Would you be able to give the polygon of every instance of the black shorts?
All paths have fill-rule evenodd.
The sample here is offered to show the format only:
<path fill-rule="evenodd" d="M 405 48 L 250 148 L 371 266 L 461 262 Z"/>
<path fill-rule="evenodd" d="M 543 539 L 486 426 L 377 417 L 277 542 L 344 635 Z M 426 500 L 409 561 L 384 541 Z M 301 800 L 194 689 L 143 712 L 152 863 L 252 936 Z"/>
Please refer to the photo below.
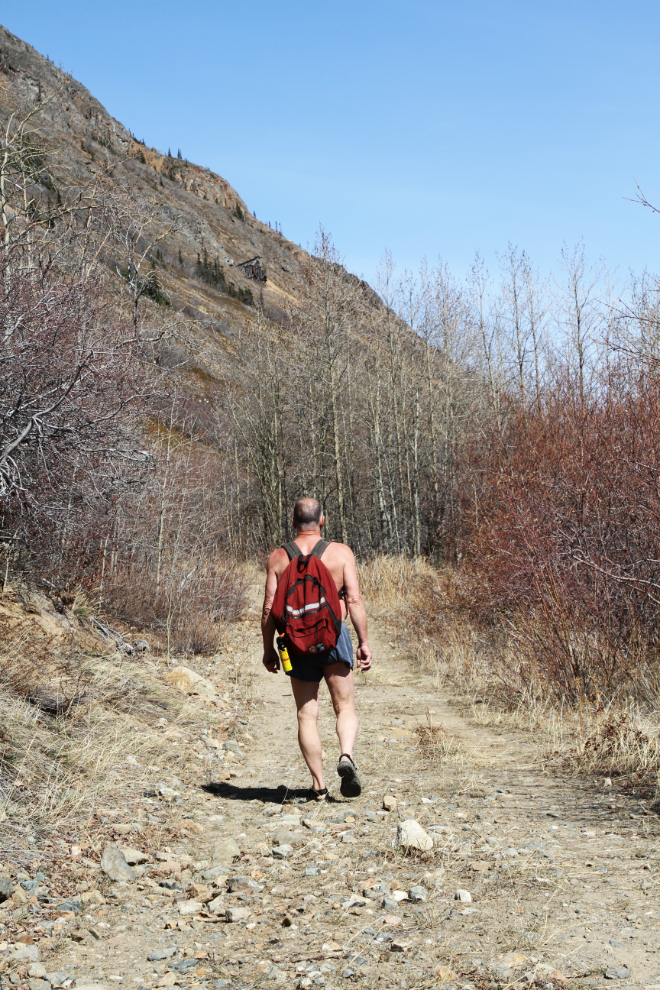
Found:
<path fill-rule="evenodd" d="M 336 645 L 333 649 L 321 653 L 299 654 L 289 651 L 292 668 L 290 672 L 284 671 L 288 675 L 304 681 L 313 682 L 320 682 L 323 676 L 323 667 L 343 661 L 352 670 L 354 665 L 352 641 L 346 624 L 342 621 L 340 634 Z"/>

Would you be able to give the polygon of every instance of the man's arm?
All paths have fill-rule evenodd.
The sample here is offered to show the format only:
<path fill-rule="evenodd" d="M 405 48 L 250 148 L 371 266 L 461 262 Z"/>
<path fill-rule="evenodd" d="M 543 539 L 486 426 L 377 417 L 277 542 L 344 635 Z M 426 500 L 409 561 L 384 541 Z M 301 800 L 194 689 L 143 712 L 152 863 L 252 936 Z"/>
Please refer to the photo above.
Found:
<path fill-rule="evenodd" d="M 267 574 L 261 624 L 264 650 L 263 657 L 263 663 L 267 670 L 276 674 L 280 668 L 280 662 L 278 653 L 274 646 L 274 637 L 277 631 L 272 613 L 272 608 L 277 587 L 278 579 L 276 568 L 277 557 L 281 551 L 277 550 L 270 555 L 267 565 Z"/>
<path fill-rule="evenodd" d="M 372 662 L 372 655 L 368 644 L 367 631 L 367 619 L 366 610 L 360 593 L 359 584 L 354 555 L 351 550 L 347 548 L 349 557 L 344 566 L 344 584 L 347 607 L 357 634 L 359 643 L 356 654 L 358 668 L 364 671 L 370 669 Z"/>

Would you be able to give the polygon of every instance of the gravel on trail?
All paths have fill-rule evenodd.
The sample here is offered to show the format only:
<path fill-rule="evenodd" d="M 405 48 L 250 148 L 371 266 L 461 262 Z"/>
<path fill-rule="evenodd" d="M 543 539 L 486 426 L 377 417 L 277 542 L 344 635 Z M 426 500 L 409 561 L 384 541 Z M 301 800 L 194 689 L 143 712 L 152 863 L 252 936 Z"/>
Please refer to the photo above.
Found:
<path fill-rule="evenodd" d="M 335 770 L 338 751 L 330 702 L 323 690 L 320 722 L 331 799 L 323 804 L 307 802 L 308 775 L 297 746 L 295 713 L 288 680 L 262 670 L 257 635 L 250 640 L 249 662 L 254 675 L 250 702 L 236 723 L 244 728 L 239 740 L 222 748 L 214 737 L 195 742 L 167 779 L 127 795 L 123 808 L 103 809 L 78 841 L 40 848 L 40 840 L 0 865 L 0 984 L 39 990 L 114 986 L 235 988 L 278 985 L 308 987 L 495 988 L 515 985 L 660 987 L 660 907 L 657 900 L 659 818 L 639 798 L 619 794 L 615 783 L 549 775 L 533 741 L 521 731 L 477 729 L 424 674 L 411 672 L 381 644 L 375 627 L 373 672 L 357 677 L 357 703 L 362 726 L 355 755 L 364 789 L 357 800 L 342 799 Z"/>

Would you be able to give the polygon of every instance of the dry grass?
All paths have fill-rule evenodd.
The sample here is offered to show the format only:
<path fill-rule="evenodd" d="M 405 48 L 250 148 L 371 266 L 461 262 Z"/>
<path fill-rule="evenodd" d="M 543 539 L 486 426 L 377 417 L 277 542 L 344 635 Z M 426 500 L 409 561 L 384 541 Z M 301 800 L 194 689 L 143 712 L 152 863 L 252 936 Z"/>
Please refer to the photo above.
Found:
<path fill-rule="evenodd" d="M 45 635 L 34 621 L 41 616 L 30 615 L 15 598 L 10 619 L 20 614 L 26 621 L 13 639 L 5 624 L 3 649 L 0 655 L 0 820 L 5 843 L 23 845 L 29 835 L 84 832 L 98 804 L 122 806 L 128 795 L 160 780 L 168 780 L 173 772 L 187 773 L 186 759 L 193 758 L 195 774 L 200 774 L 193 742 L 211 729 L 219 736 L 237 715 L 243 716 L 251 704 L 251 679 L 238 649 L 209 661 L 192 661 L 199 672 L 212 679 L 218 693 L 213 702 L 184 696 L 163 680 L 168 661 L 152 654 L 139 660 L 105 652 L 103 640 L 96 639 L 96 650 L 85 649 Z M 68 615 L 71 621 L 76 614 L 86 626 L 94 608 L 79 595 Z M 174 751 L 164 734 L 171 730 L 181 732 L 187 742 Z M 229 627 L 225 640 L 232 644 L 238 627 Z"/>
<path fill-rule="evenodd" d="M 476 725 L 527 732 L 537 745 L 537 760 L 541 765 L 561 767 L 563 771 L 617 778 L 632 785 L 644 784 L 657 798 L 660 793 L 660 715 L 655 707 L 627 696 L 603 705 L 598 696 L 570 703 L 548 689 L 546 673 L 528 656 L 522 657 L 519 638 L 503 625 L 485 629 L 474 624 L 463 604 L 469 590 L 466 580 L 450 569 L 434 569 L 426 562 L 391 556 L 378 558 L 359 566 L 361 588 L 370 614 L 387 623 L 388 635 L 397 640 L 412 666 L 432 674 L 437 689 L 454 696 Z M 460 754 L 452 739 L 430 724 L 417 729 L 423 759 L 434 762 L 456 759 Z"/>
<path fill-rule="evenodd" d="M 190 562 L 180 564 L 176 569 L 164 574 L 159 582 L 155 569 L 145 567 L 138 569 L 117 571 L 106 579 L 102 594 L 104 610 L 114 617 L 140 630 L 148 629 L 156 634 L 157 641 L 170 653 L 196 654 L 209 655 L 221 648 L 226 624 L 241 619 L 247 605 L 247 585 L 237 566 L 222 561 L 200 567 Z"/>

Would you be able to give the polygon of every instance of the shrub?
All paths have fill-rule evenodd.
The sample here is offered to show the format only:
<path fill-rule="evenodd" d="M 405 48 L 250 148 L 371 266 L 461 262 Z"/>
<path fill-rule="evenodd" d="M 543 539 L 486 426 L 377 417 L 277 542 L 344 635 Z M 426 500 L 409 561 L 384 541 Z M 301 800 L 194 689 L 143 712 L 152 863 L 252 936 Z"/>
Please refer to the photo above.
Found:
<path fill-rule="evenodd" d="M 224 622 L 236 621 L 242 616 L 247 604 L 247 589 L 243 579 L 232 563 L 205 564 L 202 560 L 197 567 L 189 562 L 170 567 L 157 581 L 157 571 L 146 564 L 139 568 L 123 567 L 114 573 L 104 582 L 102 592 L 104 608 L 126 623 L 158 631 L 173 652 L 213 653 L 220 645 Z"/>
<path fill-rule="evenodd" d="M 481 520 L 471 543 L 472 568 L 484 581 L 478 609 L 487 622 L 493 622 L 491 610 L 505 620 L 519 643 L 524 663 L 541 678 L 559 700 L 610 699 L 623 692 L 649 702 L 660 689 L 659 637 L 656 623 L 660 570 L 660 417 L 658 385 L 635 389 L 617 387 L 584 403 L 575 403 L 568 391 L 560 390 L 540 413 L 515 413 L 504 434 L 493 442 L 481 470 L 484 482 L 480 505 Z"/>

